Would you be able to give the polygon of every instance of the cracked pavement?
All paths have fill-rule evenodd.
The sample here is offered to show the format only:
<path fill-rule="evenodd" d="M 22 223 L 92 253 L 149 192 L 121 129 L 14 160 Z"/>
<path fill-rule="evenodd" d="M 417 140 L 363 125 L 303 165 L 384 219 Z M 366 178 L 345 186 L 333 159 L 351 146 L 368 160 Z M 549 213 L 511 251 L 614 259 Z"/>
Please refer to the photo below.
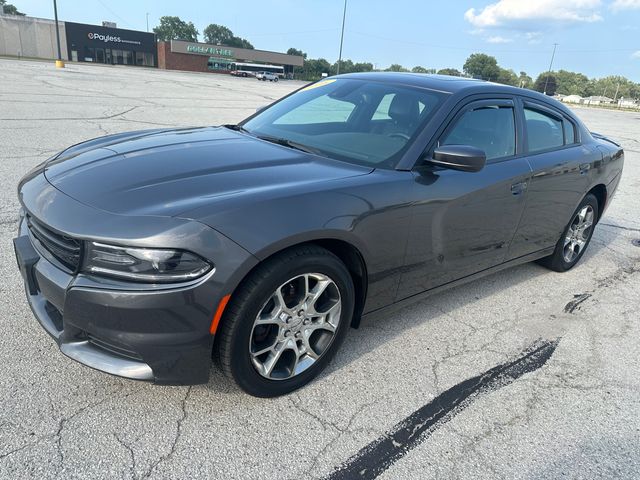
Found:
<path fill-rule="evenodd" d="M 264 401 L 244 395 L 213 367 L 209 384 L 190 387 L 161 387 L 117 378 L 84 367 L 63 356 L 34 318 L 26 302 L 11 243 L 17 227 L 16 183 L 28 170 L 62 148 L 104 134 L 144 128 L 234 123 L 302 84 L 295 82 L 266 83 L 217 75 L 76 64 L 58 71 L 49 63 L 0 59 L 0 173 L 4 183 L 0 198 L 0 323 L 3 332 L 0 341 L 0 478 L 263 478 L 324 478 L 345 461 L 443 392 L 512 359 L 537 340 L 561 338 L 550 360 L 500 389 L 481 395 L 380 475 L 382 479 L 495 478 L 637 478 L 640 470 L 640 346 L 640 247 L 631 244 L 640 237 L 640 113 L 582 108 L 575 110 L 591 129 L 621 142 L 626 152 L 625 171 L 616 197 L 597 228 L 589 249 L 576 269 L 560 275 L 533 264 L 522 265 L 440 294 L 350 331 L 342 348 L 326 372 L 308 387 L 286 397 Z"/>

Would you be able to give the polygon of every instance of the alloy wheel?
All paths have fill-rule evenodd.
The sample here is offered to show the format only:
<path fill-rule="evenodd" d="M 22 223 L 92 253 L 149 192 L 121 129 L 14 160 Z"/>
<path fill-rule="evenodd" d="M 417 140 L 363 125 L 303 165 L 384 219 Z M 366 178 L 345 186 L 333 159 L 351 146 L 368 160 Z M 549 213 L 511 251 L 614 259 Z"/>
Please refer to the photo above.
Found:
<path fill-rule="evenodd" d="M 572 263 L 581 253 L 585 247 L 590 237 L 594 219 L 594 208 L 590 205 L 585 205 L 574 217 L 565 236 L 563 251 L 563 257 L 566 263 Z"/>
<path fill-rule="evenodd" d="M 331 345 L 339 325 L 342 308 L 342 301 L 339 290 L 335 282 L 325 274 L 317 273 L 305 273 L 290 279 L 275 290 L 260 310 L 254 321 L 249 343 L 249 354 L 254 367 L 260 375 L 271 380 L 284 380 L 292 378 L 306 370 L 319 360 Z"/>

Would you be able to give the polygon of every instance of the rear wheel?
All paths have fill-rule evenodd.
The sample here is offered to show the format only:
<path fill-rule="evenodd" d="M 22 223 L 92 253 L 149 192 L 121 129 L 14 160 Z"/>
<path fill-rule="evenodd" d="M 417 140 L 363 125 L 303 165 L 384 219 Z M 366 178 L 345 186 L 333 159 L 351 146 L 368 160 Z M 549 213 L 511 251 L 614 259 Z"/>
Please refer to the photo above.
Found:
<path fill-rule="evenodd" d="M 553 254 L 540 260 L 539 263 L 554 271 L 561 272 L 567 271 L 576 265 L 586 250 L 592 237 L 599 211 L 599 205 L 596 197 L 589 193 L 583 200 L 574 213 L 557 244 Z"/>
<path fill-rule="evenodd" d="M 257 268 L 240 286 L 227 309 L 215 343 L 215 354 L 223 371 L 249 394 L 261 397 L 272 397 L 288 393 L 305 385 L 324 369 L 339 347 L 349 327 L 354 308 L 354 288 L 350 274 L 342 262 L 329 251 L 315 246 L 305 246 L 283 252 Z"/>

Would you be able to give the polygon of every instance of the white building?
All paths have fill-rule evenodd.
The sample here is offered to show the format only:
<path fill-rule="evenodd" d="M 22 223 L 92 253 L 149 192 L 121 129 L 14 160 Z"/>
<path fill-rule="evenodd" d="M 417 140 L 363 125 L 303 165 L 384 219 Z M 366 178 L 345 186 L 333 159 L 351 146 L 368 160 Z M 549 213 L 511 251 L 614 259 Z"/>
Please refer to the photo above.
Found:
<path fill-rule="evenodd" d="M 618 106 L 622 108 L 640 108 L 640 105 L 637 100 L 631 99 L 620 98 L 618 102 Z"/>
<path fill-rule="evenodd" d="M 568 95 L 563 98 L 562 101 L 566 103 L 570 103 L 579 104 L 584 102 L 584 100 L 581 96 L 577 95 Z"/>
<path fill-rule="evenodd" d="M 584 103 L 588 105 L 595 105 L 610 104 L 614 102 L 614 100 L 608 97 L 604 96 L 593 96 L 585 98 L 583 103 Z"/>

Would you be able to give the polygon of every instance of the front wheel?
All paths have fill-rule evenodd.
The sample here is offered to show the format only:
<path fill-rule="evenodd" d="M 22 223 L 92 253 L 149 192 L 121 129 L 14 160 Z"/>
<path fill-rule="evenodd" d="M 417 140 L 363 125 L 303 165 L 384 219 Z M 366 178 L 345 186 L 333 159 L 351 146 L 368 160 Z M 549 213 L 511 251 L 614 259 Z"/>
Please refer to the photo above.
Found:
<path fill-rule="evenodd" d="M 277 77 L 273 79 L 275 80 L 273 81 L 278 82 L 278 78 Z"/>
<path fill-rule="evenodd" d="M 539 263 L 554 271 L 560 272 L 564 272 L 574 267 L 578 262 L 586 250 L 589 244 L 593 234 L 599 211 L 599 206 L 597 198 L 593 194 L 588 194 L 583 200 L 575 211 L 557 244 L 553 254 L 540 260 Z"/>
<path fill-rule="evenodd" d="M 351 277 L 344 264 L 329 251 L 313 245 L 300 247 L 279 254 L 258 267 L 242 284 L 234 294 L 225 314 L 214 347 L 214 353 L 224 373 L 231 378 L 247 393 L 261 397 L 273 397 L 288 393 L 305 385 L 324 369 L 338 349 L 350 325 L 354 306 L 354 289 Z"/>

